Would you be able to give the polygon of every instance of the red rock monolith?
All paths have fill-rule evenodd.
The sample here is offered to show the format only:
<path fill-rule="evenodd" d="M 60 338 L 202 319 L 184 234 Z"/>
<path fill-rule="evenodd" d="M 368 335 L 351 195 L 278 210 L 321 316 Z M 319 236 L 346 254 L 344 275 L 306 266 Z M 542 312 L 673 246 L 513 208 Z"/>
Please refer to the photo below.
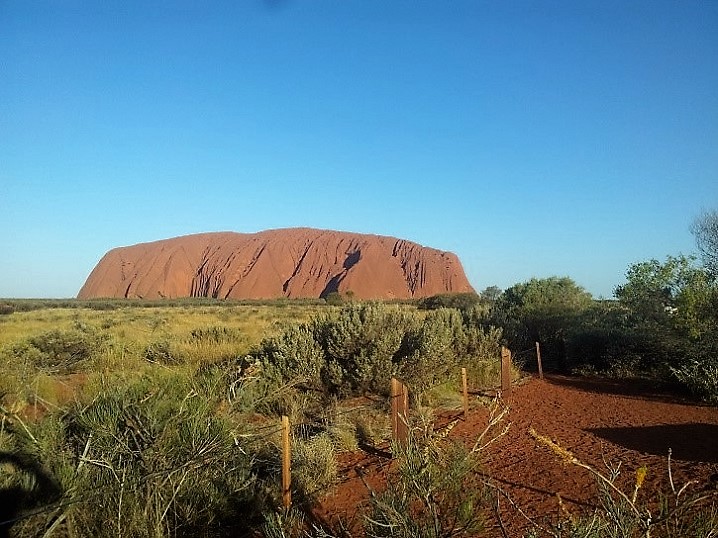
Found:
<path fill-rule="evenodd" d="M 93 270 L 78 294 L 78 298 L 147 298 L 207 297 L 227 299 L 320 298 L 332 292 L 351 293 L 356 299 L 396 299 L 419 298 L 442 293 L 474 292 L 456 254 L 425 247 L 412 242 L 391 237 L 305 228 L 291 228 L 247 234 L 230 232 L 202 233 L 112 249 L 106 253 Z"/>

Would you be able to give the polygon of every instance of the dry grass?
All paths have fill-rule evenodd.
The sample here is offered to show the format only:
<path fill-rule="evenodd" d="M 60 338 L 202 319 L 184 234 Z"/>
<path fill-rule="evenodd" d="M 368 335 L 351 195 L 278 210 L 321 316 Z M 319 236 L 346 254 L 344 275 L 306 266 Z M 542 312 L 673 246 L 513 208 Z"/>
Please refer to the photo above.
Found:
<path fill-rule="evenodd" d="M 57 329 L 69 329 L 84 325 L 103 332 L 121 342 L 130 343 L 142 347 L 161 336 L 180 341 L 188 338 L 192 330 L 216 326 L 237 330 L 243 337 L 242 345 L 237 347 L 245 352 L 264 337 L 278 332 L 286 325 L 307 320 L 324 307 L 317 305 L 306 305 L 301 303 L 297 305 L 264 305 L 157 307 L 134 306 L 105 311 L 77 308 L 50 308 L 10 314 L 0 317 L 0 347 L 35 334 Z"/>

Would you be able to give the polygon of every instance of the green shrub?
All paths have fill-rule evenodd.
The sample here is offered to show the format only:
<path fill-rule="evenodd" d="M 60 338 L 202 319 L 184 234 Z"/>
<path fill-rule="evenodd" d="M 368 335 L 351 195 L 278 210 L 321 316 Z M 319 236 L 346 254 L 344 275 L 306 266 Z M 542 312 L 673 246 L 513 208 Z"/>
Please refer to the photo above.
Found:
<path fill-rule="evenodd" d="M 313 326 L 315 337 L 324 351 L 326 363 L 323 373 L 323 380 L 329 391 L 341 394 L 357 394 L 365 392 L 386 393 L 388 381 L 396 371 L 396 364 L 405 354 L 403 347 L 408 332 L 416 323 L 416 318 L 405 309 L 378 304 L 350 304 L 336 314 L 327 316 L 314 321 Z"/>
<path fill-rule="evenodd" d="M 700 398 L 711 403 L 718 404 L 718 357 L 713 356 L 700 359 L 691 359 L 681 366 L 672 368 L 672 371 L 676 378 L 694 394 Z"/>
<path fill-rule="evenodd" d="M 440 431 L 434 431 L 430 419 L 418 427 L 410 428 L 410 434 L 405 445 L 393 445 L 392 450 L 396 457 L 396 465 L 389 475 L 385 491 L 371 495 L 371 512 L 365 518 L 365 530 L 367 535 L 379 538 L 438 538 L 458 536 L 478 536 L 484 527 L 483 511 L 489 506 L 490 491 L 479 476 L 482 450 L 494 440 L 505 433 L 507 429 L 503 422 L 508 410 L 496 401 L 491 408 L 488 424 L 471 449 L 449 442 L 447 437 L 452 425 Z"/>
<path fill-rule="evenodd" d="M 99 354 L 106 339 L 90 330 L 68 329 L 70 330 L 51 330 L 31 337 L 10 347 L 9 353 L 14 360 L 26 363 L 39 370 L 49 374 L 67 374 L 75 372 L 87 361 Z"/>
<path fill-rule="evenodd" d="M 218 344 L 242 341 L 242 334 L 238 329 L 221 326 L 214 326 L 210 327 L 193 329 L 190 333 L 190 341 L 200 342 L 212 344 Z"/>
<path fill-rule="evenodd" d="M 399 375 L 417 396 L 432 386 L 457 378 L 461 367 L 478 360 L 496 359 L 502 332 L 494 327 L 485 328 L 480 324 L 476 315 L 462 315 L 457 309 L 437 309 L 424 314 L 395 305 L 353 303 L 305 324 L 288 328 L 278 336 L 263 340 L 251 356 L 262 368 L 264 382 L 275 387 L 297 382 L 321 389 L 326 393 L 343 396 L 370 393 L 387 396 L 390 378 Z"/>
<path fill-rule="evenodd" d="M 461 368 L 459 359 L 463 358 L 462 353 L 466 347 L 465 334 L 462 318 L 459 312 L 454 309 L 440 309 L 429 312 L 420 327 L 411 334 L 410 339 L 412 352 L 406 359 L 401 362 L 399 374 L 403 382 L 407 384 L 415 395 L 420 394 L 430 388 L 450 378 L 457 376 Z"/>
<path fill-rule="evenodd" d="M 517 284 L 505 290 L 493 306 L 491 313 L 491 320 L 493 324 L 502 328 L 510 348 L 517 350 L 532 348 L 536 341 L 540 342 L 544 361 L 547 365 L 553 361 L 560 370 L 568 369 L 566 341 L 576 321 L 593 303 L 591 295 L 568 277 L 550 277 L 541 279 L 533 278 L 526 282 Z"/>
<path fill-rule="evenodd" d="M 325 295 L 323 298 L 327 305 L 331 305 L 336 306 L 345 304 L 354 300 L 354 294 L 351 290 L 344 293 L 341 293 L 337 291 L 332 291 Z"/>
<path fill-rule="evenodd" d="M 280 384 L 292 381 L 297 381 L 315 385 L 319 383 L 321 370 L 324 363 L 324 352 L 316 340 L 311 326 L 305 325 L 291 326 L 278 336 L 263 340 L 253 355 L 262 365 L 263 373 L 268 379 Z"/>
<path fill-rule="evenodd" d="M 334 443 L 329 433 L 324 432 L 306 439 L 299 437 L 294 438 L 291 449 L 292 459 L 292 484 L 301 499 L 311 501 L 333 484 L 337 480 L 338 470 L 335 454 Z"/>
<path fill-rule="evenodd" d="M 167 366 L 181 364 L 183 360 L 174 350 L 170 341 L 165 339 L 159 339 L 148 344 L 143 353 L 144 359 L 149 362 Z"/>
<path fill-rule="evenodd" d="M 144 377 L 122 384 L 111 383 L 89 404 L 77 403 L 62 415 L 52 415 L 26 430 L 13 427 L 14 450 L 29 457 L 49 473 L 58 484 L 63 496 L 57 508 L 29 517 L 17 525 L 18 536 L 40 535 L 51 525 L 58 527 L 58 534 L 81 536 L 209 536 L 230 525 L 236 530 L 238 522 L 260 521 L 263 508 L 261 489 L 257 488 L 250 449 L 244 448 L 235 427 L 215 412 L 216 401 L 200 394 L 205 390 L 183 376 L 165 375 L 161 377 Z"/>
<path fill-rule="evenodd" d="M 419 308 L 425 310 L 433 310 L 443 308 L 450 308 L 467 311 L 477 306 L 482 302 L 481 298 L 478 294 L 471 292 L 466 293 L 451 293 L 439 294 L 421 299 L 418 304 Z"/>

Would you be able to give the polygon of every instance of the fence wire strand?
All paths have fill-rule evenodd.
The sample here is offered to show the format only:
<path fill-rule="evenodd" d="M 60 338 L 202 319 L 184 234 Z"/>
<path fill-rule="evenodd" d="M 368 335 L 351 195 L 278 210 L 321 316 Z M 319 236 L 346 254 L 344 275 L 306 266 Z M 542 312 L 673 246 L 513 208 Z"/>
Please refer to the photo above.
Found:
<path fill-rule="evenodd" d="M 38 509 L 32 510 L 11 519 L 0 522 L 0 527 L 13 524 L 19 521 L 87 501 L 100 492 L 107 492 L 123 486 L 118 484 L 114 487 L 104 485 L 84 490 L 82 495 L 68 498 L 64 495 L 59 499 Z M 302 428 L 315 427 L 326 428 L 331 419 L 351 414 L 367 409 L 376 409 L 378 401 L 374 404 L 365 404 L 342 410 L 328 411 L 326 415 L 310 421 L 304 421 L 290 424 L 291 431 L 295 432 Z M 271 423 L 261 426 L 248 428 L 240 433 L 234 433 L 235 445 L 245 454 L 238 442 L 239 438 L 254 441 L 260 441 L 270 438 L 283 430 L 282 426 L 275 423 Z M 215 464 L 218 461 L 196 460 L 190 459 L 178 465 L 151 472 L 141 476 L 138 480 L 138 484 L 144 484 L 151 478 L 159 476 L 167 477 L 194 464 L 195 469 Z M 511 354 L 514 357 L 528 353 L 535 348 L 531 348 Z M 4 415 L 9 414 L 4 408 L 0 408 Z M 295 385 L 288 384 L 284 389 Z"/>

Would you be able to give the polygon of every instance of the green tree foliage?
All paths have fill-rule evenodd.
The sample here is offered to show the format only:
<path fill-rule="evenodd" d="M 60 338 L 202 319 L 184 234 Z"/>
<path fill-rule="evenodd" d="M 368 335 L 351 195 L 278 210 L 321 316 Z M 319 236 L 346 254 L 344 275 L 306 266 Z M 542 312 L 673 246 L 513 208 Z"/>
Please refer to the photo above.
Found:
<path fill-rule="evenodd" d="M 703 334 L 715 330 L 715 319 L 712 314 L 715 306 L 715 290 L 706 271 L 694 266 L 691 258 L 682 255 L 677 257 L 669 256 L 664 264 L 654 259 L 634 264 L 627 270 L 627 283 L 617 287 L 614 293 L 620 302 L 629 309 L 639 323 L 654 323 L 662 327 L 673 329 L 692 338 L 700 338 Z"/>
<path fill-rule="evenodd" d="M 589 371 L 594 369 L 610 375 L 622 376 L 632 370 L 639 357 L 632 351 L 635 346 L 635 332 L 625 308 L 614 300 L 601 300 L 592 302 L 590 307 L 582 311 L 572 320 L 566 343 L 566 353 L 571 367 Z"/>
<path fill-rule="evenodd" d="M 616 296 L 628 314 L 633 338 L 633 351 L 641 358 L 642 367 L 663 369 L 672 373 L 676 378 L 698 394 L 709 399 L 718 400 L 718 282 L 711 277 L 707 270 L 694 266 L 692 258 L 682 256 L 670 257 L 663 263 L 653 260 L 632 265 L 627 272 L 627 283 L 616 288 Z"/>
<path fill-rule="evenodd" d="M 452 308 L 462 310 L 468 310 L 481 302 L 482 298 L 476 293 L 471 292 L 467 293 L 452 293 L 440 294 L 424 298 L 419 301 L 419 309 L 432 310 L 442 308 Z"/>
<path fill-rule="evenodd" d="M 536 341 L 540 342 L 547 356 L 555 358 L 562 369 L 566 369 L 566 339 L 577 317 L 592 305 L 592 296 L 568 277 L 550 277 L 541 279 L 534 278 L 526 282 L 517 284 L 507 289 L 499 298 L 494 306 L 492 318 L 499 325 L 503 326 L 510 345 L 514 350 L 531 347 Z"/>
<path fill-rule="evenodd" d="M 480 296 L 483 301 L 490 303 L 494 303 L 502 294 L 502 290 L 497 286 L 494 285 L 486 287 L 483 291 L 480 292 Z"/>

